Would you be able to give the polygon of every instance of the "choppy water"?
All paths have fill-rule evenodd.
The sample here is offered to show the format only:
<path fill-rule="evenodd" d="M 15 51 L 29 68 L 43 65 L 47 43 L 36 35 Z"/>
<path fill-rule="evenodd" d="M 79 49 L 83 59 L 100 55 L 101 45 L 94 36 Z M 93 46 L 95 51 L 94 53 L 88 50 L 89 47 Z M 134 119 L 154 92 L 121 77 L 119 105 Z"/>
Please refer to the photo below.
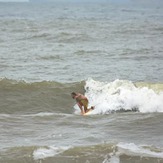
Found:
<path fill-rule="evenodd" d="M 114 80 L 118 78 L 136 81 L 140 80 L 147 81 L 163 81 L 163 75 L 159 72 L 163 70 L 162 58 L 163 40 L 162 35 L 163 31 L 162 12 L 162 2 L 159 3 L 147 4 L 140 4 L 126 3 L 119 5 L 114 3 L 85 5 L 79 4 L 67 4 L 63 5 L 49 4 L 35 4 L 31 3 L 27 4 L 1 4 L 0 16 L 1 54 L 1 77 L 5 77 L 15 79 L 22 79 L 30 81 L 51 80 L 64 82 L 79 81 L 92 77 L 99 80 L 110 81 Z"/>
<path fill-rule="evenodd" d="M 5 163 L 19 163 L 36 162 L 49 163 L 54 162 L 59 163 L 66 162 L 71 163 L 75 162 L 84 163 L 132 163 L 136 162 L 145 163 L 163 163 L 163 103 L 163 31 L 163 6 L 162 1 L 152 1 L 136 2 L 128 1 L 101 3 L 85 4 L 25 3 L 0 3 L 0 123 L 0 162 Z M 81 116 L 79 110 L 69 95 L 73 91 L 84 93 L 88 98 L 91 105 L 95 105 L 95 109 L 90 116 Z"/>

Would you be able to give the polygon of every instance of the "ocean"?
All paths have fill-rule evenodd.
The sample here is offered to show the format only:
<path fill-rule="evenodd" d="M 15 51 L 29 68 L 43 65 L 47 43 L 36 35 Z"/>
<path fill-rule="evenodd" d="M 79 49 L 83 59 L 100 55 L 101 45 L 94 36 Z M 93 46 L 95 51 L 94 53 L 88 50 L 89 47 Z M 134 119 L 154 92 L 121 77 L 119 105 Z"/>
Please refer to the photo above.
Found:
<path fill-rule="evenodd" d="M 136 1 L 132 0 L 110 0 L 99 2 L 54 2 L 0 3 L 0 163 L 113 163 L 163 163 L 163 2 L 160 0 L 155 1 L 151 0 Z M 96 106 L 90 115 L 84 116 L 80 115 L 79 109 L 75 102 L 71 97 L 71 92 L 79 92 L 85 95 L 89 101 L 89 106 Z"/>

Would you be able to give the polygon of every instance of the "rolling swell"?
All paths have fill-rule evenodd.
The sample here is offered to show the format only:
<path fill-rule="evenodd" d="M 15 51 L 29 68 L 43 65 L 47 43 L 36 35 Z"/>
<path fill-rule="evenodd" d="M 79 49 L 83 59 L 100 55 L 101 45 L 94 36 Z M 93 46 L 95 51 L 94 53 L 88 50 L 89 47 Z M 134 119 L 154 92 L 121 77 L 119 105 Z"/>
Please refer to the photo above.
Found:
<path fill-rule="evenodd" d="M 73 90 L 74 91 L 84 92 L 84 82 L 72 83 L 68 83 L 66 84 L 60 83 L 53 81 L 44 81 L 40 82 L 28 83 L 24 81 L 20 81 L 12 80 L 4 78 L 0 80 L 0 110 L 0 114 L 4 114 L 2 113 L 8 114 L 21 113 L 25 114 L 27 113 L 50 112 L 58 112 L 71 113 L 74 103 L 75 102 L 71 99 L 70 94 Z"/>
<path fill-rule="evenodd" d="M 116 80 L 112 82 L 107 82 L 105 83 L 89 79 L 86 81 L 77 82 L 73 83 L 61 83 L 53 81 L 45 81 L 29 83 L 22 81 L 11 80 L 6 78 L 0 79 L 0 114 L 13 114 L 17 113 L 24 114 L 35 114 L 42 112 L 49 113 L 72 113 L 75 101 L 71 99 L 70 93 L 73 91 L 79 92 L 85 94 L 88 98 L 91 106 L 95 106 L 96 109 L 91 113 L 96 114 L 106 114 L 114 112 L 138 111 L 141 112 L 163 112 L 163 105 L 162 101 L 163 95 L 163 83 L 144 83 L 146 82 L 133 83 L 129 81 Z"/>
<path fill-rule="evenodd" d="M 15 147 L 3 152 L 1 156 L 0 160 L 4 162 L 11 162 L 15 163 L 19 162 L 24 163 L 28 161 L 29 162 L 42 162 L 49 163 L 53 162 L 54 163 L 62 163 L 60 162 L 74 163 L 78 162 L 81 163 L 85 162 L 96 163 L 129 163 L 133 162 L 146 163 L 144 162 L 153 163 L 158 162 L 162 163 L 163 159 L 162 153 L 163 155 L 162 149 L 151 146 L 139 146 L 133 143 L 120 143 L 116 144 L 114 143 L 110 143 L 108 144 L 100 144 L 89 146 L 68 147 L 44 146 L 45 147 L 35 146 Z"/>

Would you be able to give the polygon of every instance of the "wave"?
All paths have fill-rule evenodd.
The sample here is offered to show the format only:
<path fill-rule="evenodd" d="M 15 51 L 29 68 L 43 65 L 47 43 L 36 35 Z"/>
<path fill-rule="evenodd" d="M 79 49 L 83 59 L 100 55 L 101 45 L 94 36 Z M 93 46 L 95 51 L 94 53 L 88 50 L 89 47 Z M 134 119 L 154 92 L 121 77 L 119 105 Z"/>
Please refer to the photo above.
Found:
<path fill-rule="evenodd" d="M 90 102 L 90 106 L 95 106 L 95 108 L 93 112 L 92 110 L 92 114 L 105 114 L 115 112 L 133 111 L 137 111 L 142 113 L 155 112 L 163 112 L 163 84 L 159 84 L 139 83 L 132 83 L 131 81 L 119 80 L 118 79 L 112 82 L 102 82 L 96 81 L 92 79 L 90 79 L 86 81 L 86 83 L 85 88 L 86 92 L 85 94 L 88 98 Z"/>
<path fill-rule="evenodd" d="M 138 162 L 143 163 L 143 162 L 148 160 L 149 163 L 161 161 L 163 161 L 163 149 L 157 147 L 145 145 L 137 145 L 133 143 L 125 143 L 122 142 L 118 143 L 109 143 L 93 145 L 83 146 L 45 146 L 13 147 L 9 149 L 2 152 L 1 153 L 0 161 L 9 162 L 13 160 L 16 162 L 31 162 L 40 161 L 40 163 L 43 159 L 45 162 L 63 162 L 72 163 L 77 161 L 78 162 L 86 162 L 95 163 L 99 162 L 104 163 L 113 163 L 128 162 L 129 159 L 131 163 L 132 162 Z"/>
<path fill-rule="evenodd" d="M 59 113 L 72 113 L 74 101 L 72 99 L 70 95 L 72 91 L 76 90 L 76 91 L 84 93 L 84 81 L 80 82 L 72 83 L 60 83 L 53 81 L 47 81 L 28 83 L 24 81 L 20 81 L 12 80 L 4 78 L 0 80 L 0 96 L 2 97 L 0 100 L 0 113 L 3 114 L 11 114 L 15 113 L 28 114 L 33 114 L 42 112 Z"/>
<path fill-rule="evenodd" d="M 82 153 L 84 156 L 87 152 L 87 156 L 89 155 L 100 154 L 104 149 L 104 153 L 102 153 L 104 157 L 105 158 L 103 162 L 109 161 L 111 162 L 116 159 L 116 160 L 120 162 L 120 158 L 122 155 L 126 155 L 131 157 L 133 156 L 137 156 L 142 158 L 145 157 L 152 158 L 156 158 L 163 159 L 163 149 L 160 149 L 155 147 L 149 146 L 137 145 L 133 143 L 120 143 L 116 144 L 108 144 L 98 145 L 83 147 L 60 147 L 52 146 L 41 148 L 36 149 L 33 153 L 33 156 L 34 160 L 38 160 L 43 159 L 50 157 L 53 157 L 57 155 L 65 152 L 66 153 L 71 153 L 72 155 L 75 154 L 75 150 L 81 157 L 81 152 L 81 151 L 85 151 Z M 106 156 L 107 153 L 107 158 Z"/>
<path fill-rule="evenodd" d="M 63 147 L 49 146 L 51 147 L 48 147 L 44 148 L 46 147 L 36 149 L 33 153 L 33 156 L 34 160 L 38 160 L 47 158 L 48 157 L 52 157 L 61 153 L 62 153 L 70 148 L 71 147 Z"/>
<path fill-rule="evenodd" d="M 97 55 L 107 53 L 105 51 L 97 50 L 79 50 L 74 53 L 75 54 L 80 56 L 89 55 Z"/>
<path fill-rule="evenodd" d="M 23 40 L 26 39 L 30 40 L 43 39 L 47 39 L 51 37 L 52 36 L 48 33 L 38 33 L 40 34 L 36 33 L 38 34 L 34 34 L 30 36 L 27 38 L 23 38 Z"/>
<path fill-rule="evenodd" d="M 62 60 L 62 58 L 58 55 L 45 55 L 47 56 L 42 56 L 38 57 L 38 59 L 43 60 L 54 60 L 59 61 L 57 60 Z"/>
<path fill-rule="evenodd" d="M 45 81 L 29 83 L 24 81 L 11 80 L 3 77 L 0 81 L 0 114 L 6 114 L 19 113 L 24 114 L 28 113 L 32 114 L 43 113 L 59 113 L 72 114 L 75 101 L 71 98 L 70 93 L 74 91 L 79 92 L 84 94 L 88 97 L 90 106 L 94 105 L 95 109 L 91 114 L 106 114 L 115 112 L 138 111 L 142 113 L 151 112 L 163 112 L 163 83 L 144 83 L 146 82 L 133 83 L 130 81 L 118 80 L 118 79 L 112 82 L 102 82 L 89 79 L 85 81 L 70 83 L 61 83 L 53 81 Z"/>

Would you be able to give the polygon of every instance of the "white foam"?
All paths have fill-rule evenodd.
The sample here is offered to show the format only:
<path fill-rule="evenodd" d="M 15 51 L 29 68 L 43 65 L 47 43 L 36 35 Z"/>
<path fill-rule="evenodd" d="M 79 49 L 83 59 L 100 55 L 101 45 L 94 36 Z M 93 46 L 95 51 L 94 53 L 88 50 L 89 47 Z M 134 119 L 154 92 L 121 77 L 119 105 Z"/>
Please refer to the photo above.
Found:
<path fill-rule="evenodd" d="M 150 112 L 163 112 L 163 91 L 158 94 L 153 90 L 146 87 L 140 88 L 135 87 L 135 86 L 131 81 L 117 80 L 114 81 L 109 83 L 96 81 L 92 79 L 88 79 L 86 82 L 85 88 L 86 92 L 85 94 L 88 98 L 90 103 L 90 106 L 95 106 L 95 110 L 91 113 L 94 114 L 105 114 L 109 113 L 113 111 L 118 111 L 122 109 L 125 110 L 130 110 L 137 109 L 141 112 L 143 113 Z"/>
<path fill-rule="evenodd" d="M 133 143 L 120 143 L 117 145 L 118 149 L 118 155 L 124 154 L 128 155 L 132 156 L 131 155 L 135 156 L 146 157 L 163 158 L 163 153 L 162 151 L 158 152 L 151 150 L 153 151 L 149 150 L 151 149 L 143 146 L 138 146 Z"/>
<path fill-rule="evenodd" d="M 39 112 L 41 113 L 32 114 L 24 115 L 22 116 L 33 117 L 39 117 L 50 116 L 54 115 L 54 113 L 46 112 Z"/>
<path fill-rule="evenodd" d="M 71 147 L 61 147 L 49 146 L 51 147 L 48 147 L 44 148 L 46 147 L 39 148 L 33 152 L 33 156 L 34 160 L 38 160 L 47 158 L 48 157 L 52 157 L 56 155 L 61 153 L 70 148 Z"/>
<path fill-rule="evenodd" d="M 50 116 L 54 115 L 54 113 L 46 112 L 42 112 L 35 114 L 35 116 L 39 116 L 42 117 L 46 116 Z"/>
<path fill-rule="evenodd" d="M 0 117 L 6 117 L 7 118 L 12 116 L 9 114 L 0 114 Z"/>
<path fill-rule="evenodd" d="M 120 160 L 119 156 L 113 155 L 111 155 L 110 158 L 105 158 L 103 162 L 101 163 L 120 163 Z"/>

